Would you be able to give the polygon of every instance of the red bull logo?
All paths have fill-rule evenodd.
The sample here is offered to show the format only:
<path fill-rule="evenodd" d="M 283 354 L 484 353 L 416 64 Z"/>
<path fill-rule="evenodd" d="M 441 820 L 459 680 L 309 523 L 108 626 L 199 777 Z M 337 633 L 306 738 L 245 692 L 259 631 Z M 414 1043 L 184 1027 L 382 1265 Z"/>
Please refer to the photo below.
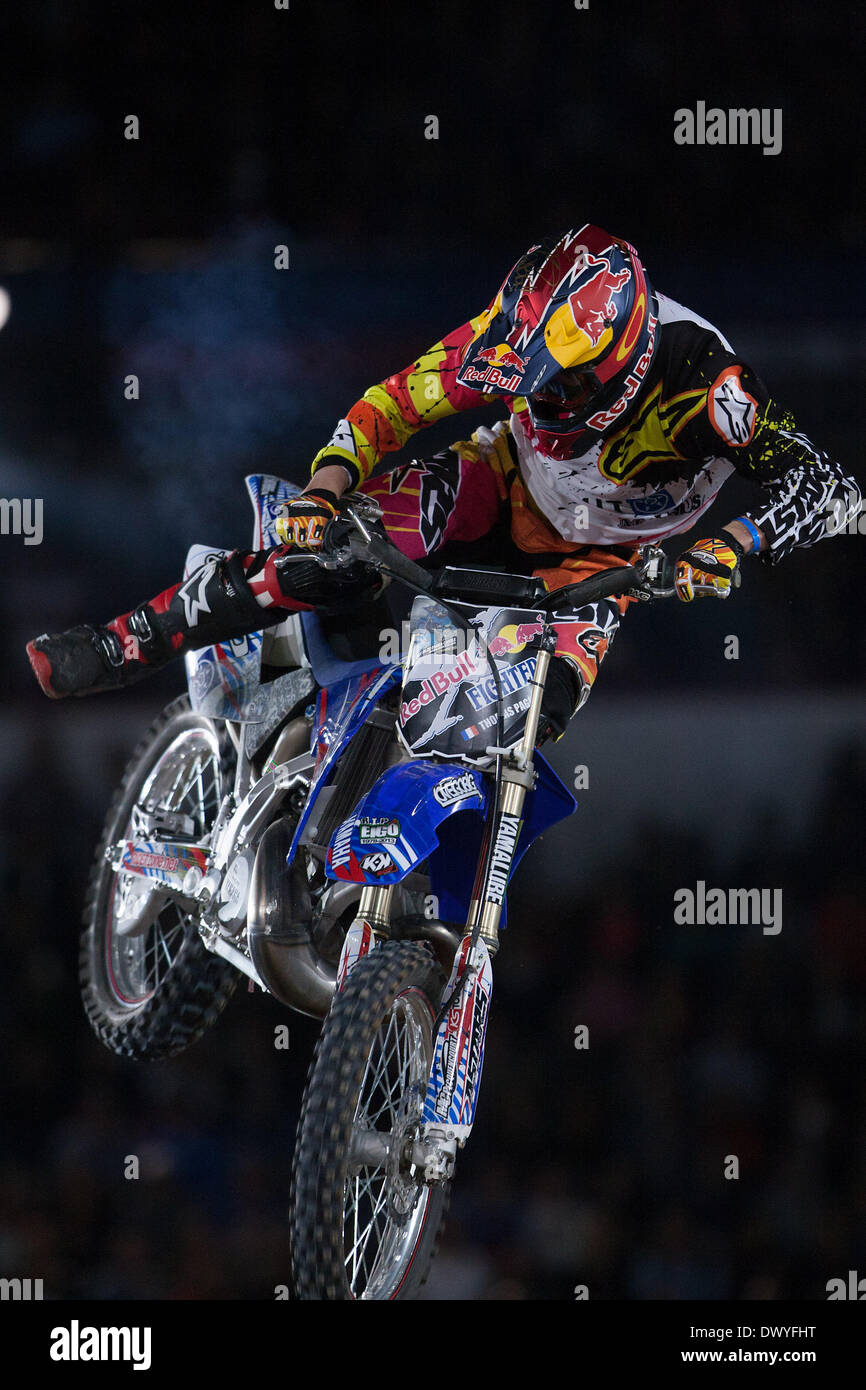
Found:
<path fill-rule="evenodd" d="M 481 349 L 474 355 L 473 362 L 481 365 L 465 365 L 460 374 L 460 379 L 463 384 L 471 385 L 483 390 L 494 390 L 506 394 L 515 394 L 520 388 L 522 375 L 526 367 L 526 361 L 507 344 L 501 344 Z"/>
<path fill-rule="evenodd" d="M 435 671 L 417 685 L 418 695 L 409 700 L 404 700 L 401 705 L 400 721 L 403 726 L 426 705 L 437 700 L 453 686 L 458 685 L 475 672 L 477 663 L 468 651 L 463 653 L 451 669 Z"/>
<path fill-rule="evenodd" d="M 586 268 L 598 267 L 594 275 L 570 295 L 568 302 L 577 327 L 587 336 L 593 347 L 597 346 L 614 315 L 613 294 L 621 290 L 631 277 L 627 267 L 618 272 L 612 272 L 609 260 L 605 256 L 597 257 L 586 251 L 584 259 Z"/>
<path fill-rule="evenodd" d="M 587 423 L 593 428 L 600 430 L 606 428 L 614 423 L 640 388 L 653 357 L 657 319 L 652 317 L 649 323 L 649 331 L 646 349 L 626 380 L 622 396 L 606 411 L 597 412 L 589 417 Z"/>
<path fill-rule="evenodd" d="M 497 635 L 488 645 L 491 656 L 496 657 L 511 653 L 519 653 L 534 636 L 541 635 L 545 629 L 542 621 L 512 625 L 505 625 Z"/>
<path fill-rule="evenodd" d="M 507 345 L 500 345 L 483 349 L 476 354 L 476 360 L 491 364 L 502 370 L 508 368 L 522 373 L 525 369 L 526 364 L 524 359 Z"/>

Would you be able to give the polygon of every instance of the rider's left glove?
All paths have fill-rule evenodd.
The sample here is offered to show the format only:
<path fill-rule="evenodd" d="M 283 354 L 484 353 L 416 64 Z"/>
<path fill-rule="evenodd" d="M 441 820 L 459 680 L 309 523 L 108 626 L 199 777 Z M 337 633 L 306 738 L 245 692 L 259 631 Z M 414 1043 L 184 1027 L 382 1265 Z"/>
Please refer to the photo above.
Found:
<path fill-rule="evenodd" d="M 688 602 L 699 596 L 729 597 L 732 587 L 740 583 L 739 560 L 743 552 L 736 542 L 727 539 L 709 538 L 700 541 L 679 556 L 676 562 L 675 577 L 675 588 L 678 596 L 683 602 Z"/>
<path fill-rule="evenodd" d="M 326 525 L 338 515 L 336 494 L 324 489 L 307 491 L 284 506 L 282 515 L 277 518 L 274 524 L 275 533 L 283 544 L 311 551 L 321 549 Z"/>

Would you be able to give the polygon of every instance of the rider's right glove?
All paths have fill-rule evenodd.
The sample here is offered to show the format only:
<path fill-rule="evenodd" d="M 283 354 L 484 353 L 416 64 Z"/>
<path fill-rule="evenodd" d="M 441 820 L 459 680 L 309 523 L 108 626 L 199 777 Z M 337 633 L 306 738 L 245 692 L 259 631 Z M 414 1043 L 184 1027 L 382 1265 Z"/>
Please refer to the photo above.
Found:
<path fill-rule="evenodd" d="M 306 492 L 284 506 L 282 513 L 274 522 L 274 530 L 282 543 L 306 550 L 320 550 L 326 526 L 338 515 L 336 494 L 323 488 Z"/>
<path fill-rule="evenodd" d="M 723 539 L 711 538 L 700 541 L 679 556 L 676 562 L 675 587 L 678 597 L 683 601 L 688 602 L 701 595 L 728 598 L 731 588 L 739 583 L 738 565 L 743 550 L 733 538 Z"/>

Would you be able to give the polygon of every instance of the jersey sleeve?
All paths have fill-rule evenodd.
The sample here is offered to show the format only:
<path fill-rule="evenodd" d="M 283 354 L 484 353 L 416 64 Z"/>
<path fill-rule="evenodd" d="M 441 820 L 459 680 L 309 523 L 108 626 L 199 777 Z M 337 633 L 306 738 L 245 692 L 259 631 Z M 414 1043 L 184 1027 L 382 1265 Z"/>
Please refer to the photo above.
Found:
<path fill-rule="evenodd" d="M 690 389 L 699 384 L 704 394 L 700 409 L 691 416 L 679 443 L 691 457 L 723 457 L 730 461 L 738 473 L 757 483 L 762 496 L 746 515 L 766 536 L 768 547 L 761 558 L 774 565 L 796 548 L 809 546 L 843 528 L 846 520 L 857 513 L 861 504 L 860 489 L 854 477 L 799 430 L 792 415 L 775 401 L 758 375 L 734 354 L 720 349 L 717 342 L 697 364 L 689 363 Z"/>
<path fill-rule="evenodd" d="M 367 390 L 338 423 L 333 436 L 313 460 L 312 472 L 327 464 L 340 464 L 349 475 L 351 486 L 356 487 L 368 478 L 383 456 L 402 447 L 416 432 L 453 414 L 489 403 L 491 396 L 457 384 L 456 376 L 468 346 L 486 327 L 494 311 L 496 301 L 483 313 L 469 320 L 430 348 L 406 368 Z"/>

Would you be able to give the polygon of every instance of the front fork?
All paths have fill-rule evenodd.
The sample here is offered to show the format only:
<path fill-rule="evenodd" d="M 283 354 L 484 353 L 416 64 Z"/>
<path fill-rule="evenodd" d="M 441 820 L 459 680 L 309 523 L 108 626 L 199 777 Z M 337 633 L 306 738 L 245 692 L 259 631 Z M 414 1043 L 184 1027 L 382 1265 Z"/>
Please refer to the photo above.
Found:
<path fill-rule="evenodd" d="M 336 978 L 337 993 L 343 988 L 347 975 L 362 957 L 367 955 L 376 944 L 377 938 L 387 937 L 393 892 L 393 886 L 366 885 L 362 890 L 358 904 L 358 909 L 344 940 Z"/>
<path fill-rule="evenodd" d="M 548 626 L 538 650 L 523 740 L 505 755 L 501 776 L 501 796 L 494 823 L 486 826 L 464 939 L 458 949 L 444 997 L 446 1005 L 434 1042 L 434 1058 L 423 1107 L 421 1130 L 425 1181 L 432 1182 L 450 1179 L 458 1149 L 466 1143 L 474 1121 L 482 1070 L 492 990 L 492 958 L 499 946 L 499 926 L 522 823 L 525 799 L 535 780 L 533 757 L 549 664 L 556 640 L 555 632 Z"/>
<path fill-rule="evenodd" d="M 525 727 L 521 742 L 502 756 L 501 795 L 494 822 L 485 829 L 465 934 L 457 951 L 444 995 L 445 1007 L 434 1038 L 433 1061 L 422 1108 L 420 1131 L 413 1158 L 427 1182 L 447 1181 L 452 1175 L 457 1148 L 466 1144 L 474 1119 L 483 1065 L 487 1023 L 492 995 L 492 956 L 498 948 L 499 925 L 520 832 L 525 799 L 535 780 L 533 757 L 547 674 L 557 635 L 550 626 L 543 635 L 537 657 Z M 350 971 L 388 932 L 393 888 L 366 885 L 361 893 L 356 917 L 346 935 L 337 972 L 337 990 L 341 990 Z M 487 854 L 492 836 L 492 853 Z"/>
<path fill-rule="evenodd" d="M 502 791 L 496 821 L 492 828 L 493 852 L 488 866 L 488 848 L 491 826 L 486 828 L 466 930 L 472 932 L 480 921 L 479 937 L 486 945 L 491 955 L 498 950 L 499 925 L 522 822 L 522 815 L 526 794 L 534 787 L 535 773 L 533 757 L 549 665 L 556 639 L 555 631 L 548 626 L 537 654 L 529 707 L 522 741 L 506 754 L 501 775 Z"/>

